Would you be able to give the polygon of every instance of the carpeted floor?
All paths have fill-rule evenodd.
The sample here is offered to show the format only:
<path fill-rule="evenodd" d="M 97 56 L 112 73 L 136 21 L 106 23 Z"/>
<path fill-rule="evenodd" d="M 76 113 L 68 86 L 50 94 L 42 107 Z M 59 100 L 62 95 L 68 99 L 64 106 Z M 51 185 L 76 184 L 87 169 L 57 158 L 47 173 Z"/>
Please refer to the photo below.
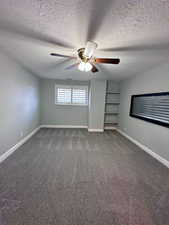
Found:
<path fill-rule="evenodd" d="M 101 133 L 89 133 L 84 129 L 41 129 L 37 134 L 0 165 L 0 225 L 169 225 L 169 170 L 157 161 L 116 132 L 108 131 Z"/>

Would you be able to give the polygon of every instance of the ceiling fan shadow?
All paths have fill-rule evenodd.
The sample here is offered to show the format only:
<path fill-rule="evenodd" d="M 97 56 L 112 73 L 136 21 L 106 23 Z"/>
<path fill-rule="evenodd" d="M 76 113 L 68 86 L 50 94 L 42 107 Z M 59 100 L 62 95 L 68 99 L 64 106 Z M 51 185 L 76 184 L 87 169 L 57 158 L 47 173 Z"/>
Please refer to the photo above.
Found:
<path fill-rule="evenodd" d="M 71 62 L 73 62 L 74 59 L 69 58 L 67 59 L 62 59 L 58 61 L 48 63 L 48 64 L 43 66 L 43 71 L 48 72 L 59 69 L 60 68 L 62 69 L 69 65 L 68 63 Z"/>
<path fill-rule="evenodd" d="M 18 37 L 27 41 L 31 41 L 36 43 L 45 45 L 53 47 L 58 47 L 56 46 L 67 48 L 73 48 L 75 47 L 70 44 L 65 42 L 57 39 L 57 38 L 49 36 L 49 35 L 36 30 L 36 31 L 22 25 L 17 23 L 17 24 L 11 21 L 1 21 L 0 26 L 0 30 L 3 31 L 7 32 Z"/>
<path fill-rule="evenodd" d="M 105 18 L 108 13 L 108 11 L 112 9 L 112 5 L 114 1 L 115 0 L 108 0 L 104 1 L 92 0 L 91 3 L 90 13 L 89 18 L 88 25 L 87 36 L 86 34 L 87 40 L 85 41 L 91 40 L 95 40 L 95 39 L 100 28 L 103 23 Z"/>
<path fill-rule="evenodd" d="M 145 44 L 135 45 L 120 47 L 106 48 L 100 49 L 98 49 L 102 51 L 113 52 L 115 51 L 120 52 L 139 51 L 146 51 L 161 50 L 168 50 L 169 48 L 169 41 L 168 43 L 164 43 L 160 42 L 162 43 L 157 43 Z"/>

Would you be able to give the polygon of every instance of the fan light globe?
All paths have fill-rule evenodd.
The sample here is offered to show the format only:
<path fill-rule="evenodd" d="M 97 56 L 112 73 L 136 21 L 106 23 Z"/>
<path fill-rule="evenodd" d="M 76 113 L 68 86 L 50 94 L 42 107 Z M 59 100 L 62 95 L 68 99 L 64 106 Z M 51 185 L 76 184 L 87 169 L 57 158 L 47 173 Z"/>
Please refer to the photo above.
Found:
<path fill-rule="evenodd" d="M 79 70 L 81 71 L 85 71 L 85 63 L 83 62 L 81 62 L 78 67 Z"/>
<path fill-rule="evenodd" d="M 84 55 L 89 58 L 91 58 L 94 52 L 97 47 L 97 44 L 94 42 L 88 41 L 85 48 Z"/>
<path fill-rule="evenodd" d="M 82 71 L 88 72 L 89 71 L 92 69 L 92 65 L 88 62 L 87 63 L 81 62 L 78 67 L 79 70 Z"/>
<path fill-rule="evenodd" d="M 85 65 L 85 71 L 87 72 L 91 70 L 92 69 L 92 65 L 91 64 L 87 62 Z"/>

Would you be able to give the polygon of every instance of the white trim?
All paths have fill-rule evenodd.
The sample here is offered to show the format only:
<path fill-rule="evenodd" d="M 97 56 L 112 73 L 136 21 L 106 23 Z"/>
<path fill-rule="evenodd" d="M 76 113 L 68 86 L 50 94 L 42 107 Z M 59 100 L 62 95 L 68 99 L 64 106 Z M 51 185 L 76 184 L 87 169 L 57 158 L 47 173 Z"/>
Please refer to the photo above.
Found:
<path fill-rule="evenodd" d="M 146 146 L 142 144 L 130 136 L 126 134 L 126 133 L 119 129 L 117 129 L 118 132 L 128 139 L 139 147 L 146 152 L 156 159 L 164 165 L 169 168 L 169 161 L 168 161 L 162 157 L 158 155 L 158 154 L 154 152 Z"/>
<path fill-rule="evenodd" d="M 88 127 L 89 126 L 77 125 L 41 125 L 40 128 L 83 128 L 87 129 Z"/>
<path fill-rule="evenodd" d="M 88 104 L 76 104 L 62 103 L 55 103 L 55 105 L 62 106 L 84 106 L 88 107 Z"/>
<path fill-rule="evenodd" d="M 78 125 L 41 125 L 40 128 L 78 128 L 76 129 L 80 128 L 88 129 L 89 132 L 104 132 L 104 129 L 89 129 L 88 128 L 88 126 Z"/>
<path fill-rule="evenodd" d="M 88 132 L 104 132 L 104 129 L 88 129 Z"/>
<path fill-rule="evenodd" d="M 29 134 L 21 140 L 15 145 L 11 148 L 5 152 L 5 153 L 0 156 L 0 163 L 1 163 L 14 152 L 26 142 L 38 131 L 39 131 L 40 127 L 40 126 L 35 129 Z"/>
<path fill-rule="evenodd" d="M 112 127 L 114 126 L 110 127 L 112 126 L 106 126 L 105 125 L 104 130 L 117 130 L 117 127 Z"/>

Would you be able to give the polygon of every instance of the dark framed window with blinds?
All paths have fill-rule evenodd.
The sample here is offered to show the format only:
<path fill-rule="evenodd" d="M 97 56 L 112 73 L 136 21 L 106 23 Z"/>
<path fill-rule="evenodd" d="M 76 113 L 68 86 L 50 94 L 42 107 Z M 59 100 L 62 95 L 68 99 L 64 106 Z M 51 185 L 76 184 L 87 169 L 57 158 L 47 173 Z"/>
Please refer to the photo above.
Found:
<path fill-rule="evenodd" d="M 131 98 L 130 112 L 130 116 L 156 124 L 167 127 L 169 127 L 169 92 L 161 92 L 159 93 L 144 94 L 138 95 L 132 95 Z"/>

